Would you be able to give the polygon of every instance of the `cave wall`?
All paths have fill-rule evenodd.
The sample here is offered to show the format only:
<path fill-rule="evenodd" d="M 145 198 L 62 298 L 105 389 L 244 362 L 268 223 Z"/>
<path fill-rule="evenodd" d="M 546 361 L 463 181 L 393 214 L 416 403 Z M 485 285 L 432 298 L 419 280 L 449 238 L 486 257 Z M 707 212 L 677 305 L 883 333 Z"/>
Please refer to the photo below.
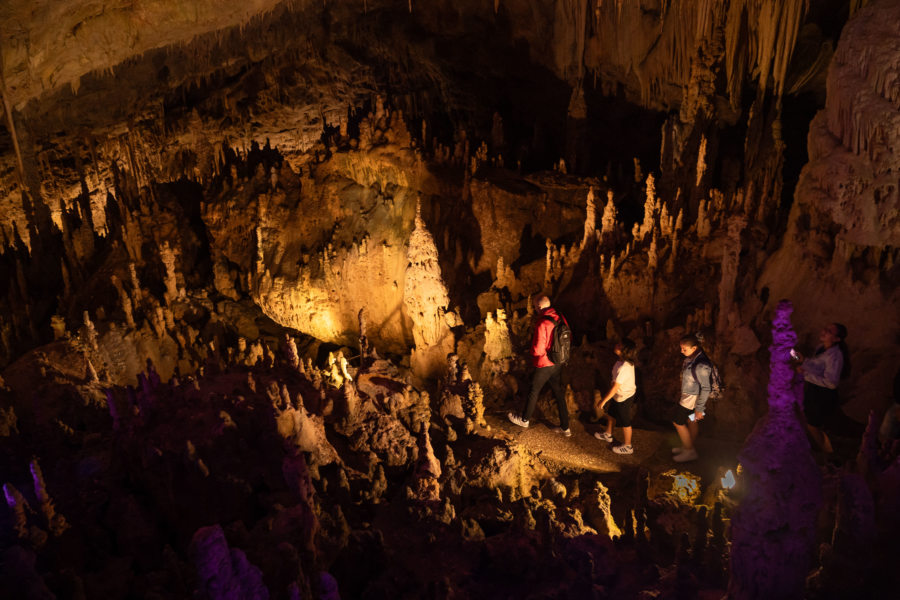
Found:
<path fill-rule="evenodd" d="M 810 161 L 802 170 L 781 247 L 768 260 L 757 287 L 768 287 L 771 303 L 781 298 L 793 298 L 801 342 L 811 348 L 818 343 L 818 331 L 832 321 L 847 325 L 854 370 L 843 392 L 849 399 L 844 411 L 863 422 L 869 410 L 883 411 L 900 358 L 898 343 L 900 332 L 897 248 L 900 232 L 900 198 L 897 155 L 893 150 L 900 142 L 900 101 L 897 94 L 899 46 L 892 26 L 900 16 L 896 3 L 872 3 L 859 11 L 846 26 L 829 69 L 826 106 L 812 119 L 808 138 Z"/>
<path fill-rule="evenodd" d="M 733 3 L 726 12 L 718 3 L 564 3 L 506 2 L 418 6 L 414 3 L 290 3 L 225 9 L 214 14 L 203 4 L 190 16 L 159 3 L 139 11 L 129 7 L 85 17 L 85 4 L 56 8 L 57 29 L 11 9 L 9 23 L 22 23 L 3 55 L 5 92 L 17 134 L 4 139 L 2 190 L 5 275 L 9 277 L 2 345 L 8 360 L 49 337 L 54 314 L 72 330 L 81 326 L 84 309 L 123 316 L 119 292 L 92 297 L 79 291 L 86 285 L 110 286 L 110 272 L 96 273 L 97 264 L 107 264 L 120 281 L 129 281 L 129 261 L 140 274 L 137 286 L 161 297 L 171 277 L 233 301 L 250 298 L 270 319 L 337 345 L 352 345 L 359 331 L 359 310 L 367 305 L 373 341 L 389 352 L 403 352 L 416 336 L 403 299 L 407 237 L 412 233 L 416 201 L 436 245 L 448 296 L 447 319 L 474 327 L 491 309 L 524 307 L 527 295 L 546 289 L 581 320 L 579 334 L 596 339 L 651 330 L 646 346 L 676 337 L 678 329 L 715 329 L 717 357 L 737 382 L 729 417 L 748 422 L 762 409 L 757 352 L 766 333 L 766 305 L 782 295 L 820 296 L 811 262 L 802 278 L 787 276 L 791 241 L 804 228 L 830 232 L 828 222 L 844 223 L 847 242 L 871 244 L 871 256 L 839 242 L 845 257 L 870 285 L 877 279 L 884 292 L 860 291 L 869 306 L 885 306 L 896 289 L 892 232 L 890 165 L 871 168 L 879 189 L 871 210 L 805 199 L 799 186 L 783 250 L 767 264 L 782 287 L 756 278 L 783 234 L 781 95 L 818 79 L 827 45 L 801 3 Z M 572 137 L 591 119 L 591 92 L 663 112 L 657 175 L 652 185 L 639 161 L 628 171 L 589 179 L 569 178 L 563 171 L 580 163 Z M 874 100 L 837 100 L 854 88 L 829 78 L 829 106 L 811 128 L 811 141 L 824 124 L 861 160 L 887 161 L 868 140 L 889 134 L 896 112 L 876 101 L 890 94 L 890 72 L 878 67 L 854 76 L 873 81 Z M 134 51 L 126 60 L 115 42 L 79 33 L 112 25 Z M 852 64 L 872 51 L 844 44 L 833 64 Z M 161 186 L 194 189 L 160 211 Z M 825 134 L 810 149 L 812 174 L 820 154 L 832 154 Z M 873 115 L 857 126 L 846 105 L 873 106 Z M 865 336 L 887 352 L 892 326 Z M 790 60 L 802 26 L 807 46 L 799 62 Z M 600 225 L 607 191 L 617 216 Z M 664 374 L 668 352 L 653 356 L 651 370 Z M 527 77 L 543 83 L 537 92 L 515 83 Z M 584 196 L 591 185 L 598 198 L 591 214 Z M 141 19 L 172 26 L 140 30 Z M 157 250 L 170 241 L 175 262 Z M 557 169 L 551 176 L 533 172 L 534 166 Z M 124 257 L 108 259 L 112 248 L 126 249 Z M 69 57 L 97 55 L 89 65 Z M 532 62 L 514 61 L 525 49 Z M 512 273 L 499 273 L 500 257 Z"/>

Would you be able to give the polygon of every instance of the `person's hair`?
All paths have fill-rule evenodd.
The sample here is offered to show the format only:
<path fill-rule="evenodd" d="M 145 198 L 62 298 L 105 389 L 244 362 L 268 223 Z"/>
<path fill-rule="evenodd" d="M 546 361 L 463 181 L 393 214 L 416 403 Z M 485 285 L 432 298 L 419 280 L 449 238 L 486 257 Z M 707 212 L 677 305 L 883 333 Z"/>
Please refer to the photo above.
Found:
<path fill-rule="evenodd" d="M 534 299 L 534 303 L 541 309 L 546 308 L 551 306 L 551 302 L 548 296 L 542 295 Z"/>
<path fill-rule="evenodd" d="M 700 348 L 700 343 L 696 335 L 692 334 L 687 334 L 680 339 L 680 344 L 687 345 L 696 348 Z"/>
<path fill-rule="evenodd" d="M 634 366 L 636 362 L 636 345 L 634 341 L 628 338 L 623 338 L 620 343 L 621 349 L 621 358 L 627 362 Z"/>
<path fill-rule="evenodd" d="M 848 347 L 845 340 L 848 334 L 846 326 L 840 323 L 832 323 L 835 327 L 838 339 L 839 340 L 837 344 L 842 354 L 843 360 L 843 365 L 840 377 L 843 379 L 849 376 L 851 370 L 850 355 Z"/>

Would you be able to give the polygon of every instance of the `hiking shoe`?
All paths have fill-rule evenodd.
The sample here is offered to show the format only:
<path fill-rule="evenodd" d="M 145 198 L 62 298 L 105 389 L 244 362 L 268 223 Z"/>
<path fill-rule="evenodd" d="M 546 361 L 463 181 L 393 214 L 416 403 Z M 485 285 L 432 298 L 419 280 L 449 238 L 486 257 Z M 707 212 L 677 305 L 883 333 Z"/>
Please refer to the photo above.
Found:
<path fill-rule="evenodd" d="M 632 445 L 626 445 L 622 445 L 616 446 L 612 449 L 614 453 L 621 454 L 633 454 L 633 449 Z"/>
<path fill-rule="evenodd" d="M 529 428 L 529 421 L 524 419 L 513 412 L 509 412 L 507 416 L 508 416 L 508 420 L 514 424 L 524 428 Z"/>
<path fill-rule="evenodd" d="M 570 428 L 563 429 L 560 427 L 554 427 L 552 431 L 555 433 L 561 434 L 565 436 L 566 437 L 571 437 L 572 433 Z"/>
<path fill-rule="evenodd" d="M 613 442 L 613 438 L 611 434 L 604 432 L 603 433 L 599 432 L 595 432 L 594 435 L 595 438 L 601 441 L 612 443 Z"/>
<path fill-rule="evenodd" d="M 699 456 L 696 449 L 684 449 L 673 457 L 673 460 L 680 463 L 692 461 L 698 459 Z"/>

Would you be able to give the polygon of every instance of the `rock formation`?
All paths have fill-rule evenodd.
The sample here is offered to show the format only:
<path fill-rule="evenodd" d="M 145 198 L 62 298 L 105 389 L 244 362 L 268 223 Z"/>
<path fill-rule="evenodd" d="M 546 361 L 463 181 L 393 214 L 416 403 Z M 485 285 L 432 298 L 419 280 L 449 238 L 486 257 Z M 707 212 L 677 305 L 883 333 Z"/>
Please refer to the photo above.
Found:
<path fill-rule="evenodd" d="M 888 562 L 897 552 L 898 448 L 875 437 L 898 358 L 898 137 L 900 129 L 898 2 L 773 0 L 601 2 L 310 0 L 175 3 L 35 2 L 9 0 L 0 11 L 0 430 L 6 513 L 0 516 L 0 587 L 18 597 L 560 597 L 883 596 L 898 585 Z M 834 321 L 847 324 L 853 369 L 842 383 L 833 440 L 843 465 L 815 464 L 797 417 L 799 384 L 785 361 L 791 346 L 812 356 L 820 327 Z M 563 379 L 575 437 L 554 436 L 556 408 L 545 393 L 527 431 L 502 420 L 531 388 L 532 299 L 546 293 L 572 326 L 575 345 Z M 674 471 L 663 434 L 678 387 L 678 339 L 699 332 L 726 385 L 701 426 L 701 461 Z M 628 336 L 639 348 L 634 456 L 615 455 L 592 438 L 593 400 L 608 387 L 614 343 Z M 739 474 L 730 492 L 719 480 L 726 467 Z M 752 430 L 736 467 L 735 447 Z"/>

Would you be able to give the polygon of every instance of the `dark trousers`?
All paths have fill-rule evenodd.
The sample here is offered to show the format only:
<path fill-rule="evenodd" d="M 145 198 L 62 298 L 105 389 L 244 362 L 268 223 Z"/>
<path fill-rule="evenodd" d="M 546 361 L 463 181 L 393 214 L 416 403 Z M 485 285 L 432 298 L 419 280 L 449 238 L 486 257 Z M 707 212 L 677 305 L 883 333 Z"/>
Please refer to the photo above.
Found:
<path fill-rule="evenodd" d="M 552 366 L 536 368 L 534 373 L 532 387 L 527 402 L 524 414 L 522 415 L 525 420 L 530 420 L 531 416 L 534 411 L 540 393 L 544 386 L 549 383 L 557 402 L 561 429 L 569 429 L 569 417 L 566 402 L 561 383 L 561 377 L 562 365 L 552 365 Z"/>

